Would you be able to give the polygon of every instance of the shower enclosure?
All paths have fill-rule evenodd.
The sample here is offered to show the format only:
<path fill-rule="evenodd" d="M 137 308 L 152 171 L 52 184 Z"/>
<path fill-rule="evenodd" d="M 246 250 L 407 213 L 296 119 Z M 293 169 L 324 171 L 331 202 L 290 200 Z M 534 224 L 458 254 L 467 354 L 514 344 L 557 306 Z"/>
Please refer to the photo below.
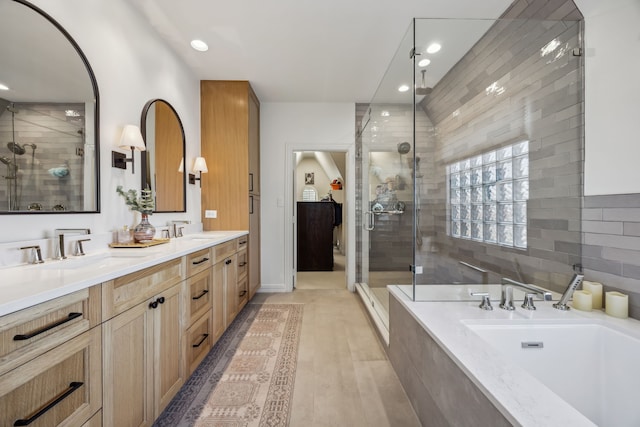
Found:
<path fill-rule="evenodd" d="M 23 211 L 77 211 L 83 209 L 84 151 L 85 144 L 84 127 L 84 104 L 74 103 L 20 103 L 8 101 L 0 98 L 0 161 L 4 166 L 4 170 L 0 170 L 0 175 L 4 181 L 4 185 L 0 185 L 0 211 L 14 212 Z"/>
<path fill-rule="evenodd" d="M 357 288 L 385 337 L 388 333 L 388 285 L 398 285 L 412 300 L 472 300 L 462 287 L 446 286 L 456 284 L 499 284 L 502 276 L 559 291 L 565 287 L 581 257 L 581 209 L 583 142 L 582 24 L 580 12 L 569 10 L 563 20 L 549 20 L 544 17 L 520 19 L 513 15 L 494 20 L 418 19 L 413 20 L 371 102 L 357 105 L 357 165 L 358 185 Z"/>

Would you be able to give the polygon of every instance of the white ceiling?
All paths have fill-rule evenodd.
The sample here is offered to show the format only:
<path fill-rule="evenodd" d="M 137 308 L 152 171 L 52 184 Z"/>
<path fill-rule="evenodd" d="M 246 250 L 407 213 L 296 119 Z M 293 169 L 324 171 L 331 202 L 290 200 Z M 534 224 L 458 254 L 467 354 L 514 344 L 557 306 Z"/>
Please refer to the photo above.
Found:
<path fill-rule="evenodd" d="M 193 71 L 199 79 L 224 80 L 249 80 L 261 101 L 266 102 L 367 102 L 371 100 L 414 17 L 427 18 L 497 18 L 511 4 L 511 0 L 397 0 L 393 2 L 378 0 L 242 0 L 230 1 L 208 0 L 129 0 L 133 4 Z M 203 53 L 194 51 L 188 44 L 194 37 L 208 42 L 209 50 Z M 457 30 L 455 26 L 441 25 L 444 32 L 448 27 L 455 37 L 464 37 L 466 32 Z M 447 45 L 443 42 L 442 57 L 447 57 Z M 459 57 L 449 57 L 448 62 L 455 63 Z"/>

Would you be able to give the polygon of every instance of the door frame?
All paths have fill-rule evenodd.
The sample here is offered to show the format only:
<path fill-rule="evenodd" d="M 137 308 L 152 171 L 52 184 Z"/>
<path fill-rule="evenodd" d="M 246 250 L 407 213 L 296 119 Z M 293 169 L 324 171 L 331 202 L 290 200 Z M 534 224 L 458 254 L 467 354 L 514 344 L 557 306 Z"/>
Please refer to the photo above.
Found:
<path fill-rule="evenodd" d="M 345 253 L 345 275 L 346 287 L 350 292 L 355 292 L 355 248 L 356 244 L 355 223 L 355 143 L 343 143 L 316 145 L 292 144 L 286 143 L 286 150 L 285 193 L 285 240 L 284 244 L 285 254 L 285 292 L 293 291 L 294 278 L 296 274 L 296 236 L 295 229 L 296 225 L 295 180 L 294 176 L 296 159 L 295 152 L 304 151 L 337 152 L 345 153 L 345 197 L 343 209 L 346 217 L 344 222 L 346 226 Z"/>

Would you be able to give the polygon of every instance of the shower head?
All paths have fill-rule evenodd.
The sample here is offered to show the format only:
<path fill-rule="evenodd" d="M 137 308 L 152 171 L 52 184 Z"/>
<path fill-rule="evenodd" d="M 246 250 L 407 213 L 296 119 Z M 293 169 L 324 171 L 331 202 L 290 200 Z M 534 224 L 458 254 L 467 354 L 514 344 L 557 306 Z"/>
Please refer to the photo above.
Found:
<path fill-rule="evenodd" d="M 408 142 L 402 142 L 397 145 L 397 150 L 399 154 L 407 154 L 411 149 L 411 144 Z"/>
<path fill-rule="evenodd" d="M 15 154 L 19 155 L 23 155 L 26 151 L 24 147 L 19 144 L 15 142 L 8 142 L 7 145 L 8 149 Z"/>
<path fill-rule="evenodd" d="M 415 89 L 415 95 L 426 95 L 430 94 L 433 90 L 433 88 L 429 87 L 426 86 L 426 81 L 425 77 L 426 69 L 422 69 L 424 70 L 421 70 L 422 76 L 422 80 L 421 87 Z"/>
<path fill-rule="evenodd" d="M 0 162 L 1 162 L 8 166 L 15 166 L 13 160 L 5 156 L 0 156 Z"/>

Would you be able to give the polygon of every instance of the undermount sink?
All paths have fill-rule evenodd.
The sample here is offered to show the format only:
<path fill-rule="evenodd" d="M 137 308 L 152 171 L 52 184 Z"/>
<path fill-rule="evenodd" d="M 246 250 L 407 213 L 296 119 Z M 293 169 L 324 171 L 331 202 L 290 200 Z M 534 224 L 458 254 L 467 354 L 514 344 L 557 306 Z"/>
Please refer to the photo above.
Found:
<path fill-rule="evenodd" d="M 136 259 L 150 256 L 156 253 L 146 252 L 133 252 L 129 253 L 119 252 L 112 253 L 112 252 L 86 256 L 82 257 L 73 257 L 63 260 L 56 260 L 50 261 L 34 266 L 34 268 L 50 270 L 74 270 L 89 267 L 98 269 L 113 266 L 114 264 L 123 263 L 131 259 Z"/>
<path fill-rule="evenodd" d="M 214 240 L 222 238 L 226 236 L 228 234 L 224 233 L 203 233 L 201 234 L 193 234 L 184 236 L 184 238 L 186 238 L 190 240 Z"/>

